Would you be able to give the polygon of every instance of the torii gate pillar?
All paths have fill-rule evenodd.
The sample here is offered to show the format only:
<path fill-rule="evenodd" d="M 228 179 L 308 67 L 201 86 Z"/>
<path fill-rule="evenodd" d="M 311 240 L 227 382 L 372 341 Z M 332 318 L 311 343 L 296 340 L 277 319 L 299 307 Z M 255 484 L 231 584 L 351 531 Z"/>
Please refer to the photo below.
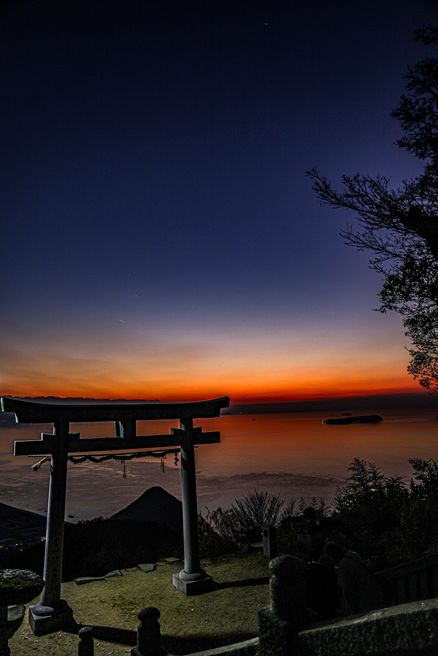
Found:
<path fill-rule="evenodd" d="M 180 420 L 180 427 L 183 437 L 181 445 L 181 475 L 182 497 L 184 553 L 184 568 L 177 574 L 173 574 L 173 586 L 187 595 L 194 595 L 203 593 L 211 589 L 214 580 L 200 566 L 198 538 L 198 521 L 195 462 L 193 430 L 193 418 Z"/>
<path fill-rule="evenodd" d="M 66 628 L 74 622 L 72 610 L 66 601 L 61 598 L 62 567 L 63 551 L 67 469 L 69 422 L 59 421 L 54 423 L 54 436 L 50 470 L 47 513 L 46 538 L 43 579 L 45 583 L 40 601 L 29 609 L 29 620 L 33 633 L 37 636 L 45 635 L 61 628 Z"/>

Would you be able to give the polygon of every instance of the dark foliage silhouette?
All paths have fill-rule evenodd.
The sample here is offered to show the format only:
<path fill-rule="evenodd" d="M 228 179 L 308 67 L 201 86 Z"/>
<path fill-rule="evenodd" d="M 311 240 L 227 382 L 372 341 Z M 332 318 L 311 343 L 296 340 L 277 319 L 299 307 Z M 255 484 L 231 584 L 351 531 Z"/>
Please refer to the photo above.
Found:
<path fill-rule="evenodd" d="M 413 472 L 409 485 L 399 477 L 388 477 L 374 464 L 355 458 L 350 467 L 351 474 L 344 487 L 339 491 L 335 500 L 334 515 L 338 521 L 338 529 L 341 534 L 340 540 L 352 546 L 367 557 L 379 557 L 386 563 L 391 564 L 418 556 L 428 550 L 435 550 L 438 546 L 438 464 L 436 460 L 409 459 Z"/>

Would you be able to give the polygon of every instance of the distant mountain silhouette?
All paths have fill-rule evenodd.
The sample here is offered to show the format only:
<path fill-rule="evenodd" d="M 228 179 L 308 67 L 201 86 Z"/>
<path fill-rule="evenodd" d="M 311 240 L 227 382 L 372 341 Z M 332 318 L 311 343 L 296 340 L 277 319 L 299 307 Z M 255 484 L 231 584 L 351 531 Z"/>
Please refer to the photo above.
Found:
<path fill-rule="evenodd" d="M 128 520 L 142 522 L 154 522 L 161 526 L 172 530 L 179 534 L 182 534 L 182 503 L 178 499 L 162 488 L 158 486 L 154 486 L 145 491 L 142 495 L 125 508 L 115 514 L 110 518 L 113 520 Z"/>
<path fill-rule="evenodd" d="M 353 412 L 372 409 L 381 411 L 388 410 L 406 410 L 437 409 L 437 396 L 432 392 L 421 391 L 423 392 L 362 396 L 321 398 L 293 402 L 232 404 L 228 409 L 223 409 L 222 414 L 263 414 L 288 412 L 307 412 L 320 411 L 331 412 L 347 410 Z"/>
<path fill-rule="evenodd" d="M 25 400 L 45 402 L 49 403 L 76 404 L 80 403 L 86 404 L 103 403 L 107 404 L 122 403 L 159 403 L 159 400 L 131 399 L 118 398 L 116 399 L 107 399 L 88 397 L 69 397 L 47 396 L 33 396 L 28 397 L 16 397 Z"/>
<path fill-rule="evenodd" d="M 16 540 L 20 542 L 28 542 L 39 541 L 45 535 L 46 521 L 46 517 L 37 513 L 20 509 L 0 502 L 0 540 Z"/>
<path fill-rule="evenodd" d="M 15 413 L 7 412 L 0 412 L 0 426 L 8 426 L 15 425 L 17 422 Z"/>

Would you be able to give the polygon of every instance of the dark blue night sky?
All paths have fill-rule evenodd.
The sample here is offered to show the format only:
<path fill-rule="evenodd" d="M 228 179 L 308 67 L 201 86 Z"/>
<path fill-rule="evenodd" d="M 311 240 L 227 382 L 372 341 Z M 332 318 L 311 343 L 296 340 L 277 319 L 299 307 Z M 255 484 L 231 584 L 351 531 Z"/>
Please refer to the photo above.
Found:
<path fill-rule="evenodd" d="M 279 399 L 417 389 L 405 371 L 407 356 L 400 318 L 371 312 L 377 305 L 378 276 L 367 269 L 367 256 L 344 246 L 338 232 L 350 217 L 319 206 L 304 172 L 315 165 L 335 181 L 343 172 L 391 175 L 394 185 L 416 173 L 418 164 L 395 145 L 400 128 L 389 112 L 398 104 L 407 68 L 428 53 L 412 39 L 413 29 L 436 20 L 435 2 L 360 2 L 92 2 L 56 3 L 10 2 L 3 6 L 0 33 L 2 56 L 2 168 L 1 185 L 3 313 L 1 391 L 5 393 L 162 398 L 193 398 L 229 392 L 236 399 Z"/>

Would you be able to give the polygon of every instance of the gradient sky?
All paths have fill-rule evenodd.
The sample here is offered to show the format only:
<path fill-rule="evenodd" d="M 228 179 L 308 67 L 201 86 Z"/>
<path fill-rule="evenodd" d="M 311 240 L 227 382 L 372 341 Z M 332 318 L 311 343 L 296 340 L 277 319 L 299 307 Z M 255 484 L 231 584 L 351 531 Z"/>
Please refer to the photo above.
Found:
<path fill-rule="evenodd" d="M 398 103 L 406 70 L 428 52 L 411 38 L 413 29 L 437 19 L 435 2 L 370 0 L 366 2 L 143 2 L 5 3 L 1 14 L 2 92 L 1 259 L 2 300 L 0 394 L 51 395 L 169 399 L 190 399 L 230 394 L 233 401 L 280 400 L 418 390 L 406 372 L 408 346 L 399 316 L 375 313 L 380 278 L 368 269 L 367 256 L 345 246 L 338 232 L 352 216 L 321 207 L 304 172 L 315 164 L 334 181 L 343 173 L 390 174 L 395 185 L 418 171 L 418 163 L 394 144 L 401 132 L 389 113 Z"/>

